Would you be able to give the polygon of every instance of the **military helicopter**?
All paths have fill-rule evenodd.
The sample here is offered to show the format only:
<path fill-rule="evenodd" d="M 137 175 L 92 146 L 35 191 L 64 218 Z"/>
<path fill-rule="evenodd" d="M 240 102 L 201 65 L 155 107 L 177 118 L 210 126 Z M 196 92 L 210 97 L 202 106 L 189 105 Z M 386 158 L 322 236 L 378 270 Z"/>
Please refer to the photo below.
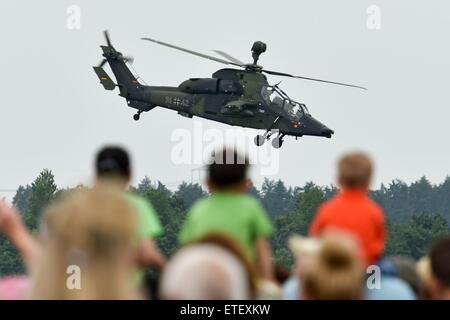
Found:
<path fill-rule="evenodd" d="M 211 78 L 192 78 L 181 83 L 178 87 L 158 86 L 150 86 L 142 84 L 133 74 L 126 64 L 132 62 L 132 58 L 125 56 L 113 47 L 108 32 L 104 31 L 107 46 L 101 45 L 104 58 L 98 66 L 93 67 L 105 90 L 113 90 L 118 87 L 120 96 L 125 98 L 129 107 L 136 109 L 137 113 L 133 115 L 134 120 L 139 120 L 142 113 L 149 111 L 156 107 L 162 107 L 176 111 L 182 116 L 190 118 L 195 116 L 230 125 L 265 130 L 263 135 L 257 134 L 254 141 L 257 146 L 261 146 L 275 134 L 271 145 L 276 149 L 282 146 L 285 136 L 292 136 L 296 138 L 304 136 L 317 136 L 330 138 L 335 132 L 311 116 L 306 105 L 298 102 L 289 97 L 277 84 L 270 85 L 265 74 L 301 79 L 362 89 L 366 88 L 350 84 L 298 76 L 264 69 L 258 62 L 260 55 L 265 52 L 267 48 L 266 44 L 260 41 L 255 41 L 251 49 L 253 62 L 246 64 L 224 52 L 214 51 L 225 59 L 218 58 L 159 41 L 149 38 L 141 39 L 224 64 L 240 68 L 227 68 L 216 71 Z M 117 80 L 115 84 L 102 67 L 108 63 Z"/>

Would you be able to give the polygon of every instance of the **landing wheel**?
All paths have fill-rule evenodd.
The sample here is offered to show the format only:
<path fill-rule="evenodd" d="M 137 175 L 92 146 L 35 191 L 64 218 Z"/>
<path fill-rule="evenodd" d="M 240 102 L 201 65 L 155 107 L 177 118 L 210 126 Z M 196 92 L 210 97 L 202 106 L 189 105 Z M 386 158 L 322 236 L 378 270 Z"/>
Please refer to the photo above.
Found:
<path fill-rule="evenodd" d="M 272 141 L 272 146 L 276 149 L 281 148 L 282 144 L 283 144 L 283 140 L 281 136 L 280 138 L 279 136 L 275 138 Z"/>
<path fill-rule="evenodd" d="M 138 114 L 134 114 L 133 117 L 134 120 L 137 121 L 140 119 L 140 113 L 136 113 Z"/>
<path fill-rule="evenodd" d="M 262 146 L 264 143 L 266 139 L 267 138 L 262 135 L 256 135 L 254 139 L 254 143 L 258 146 Z"/>

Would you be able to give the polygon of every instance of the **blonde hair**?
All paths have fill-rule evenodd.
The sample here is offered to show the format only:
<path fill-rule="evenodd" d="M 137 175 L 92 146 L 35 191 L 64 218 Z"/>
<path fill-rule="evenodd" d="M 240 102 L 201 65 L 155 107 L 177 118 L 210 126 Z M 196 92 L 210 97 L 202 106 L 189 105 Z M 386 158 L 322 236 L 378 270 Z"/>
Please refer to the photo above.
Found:
<path fill-rule="evenodd" d="M 172 259 L 167 266 L 163 274 L 161 281 L 161 296 L 166 299 L 175 299 L 182 300 L 186 299 L 201 300 L 208 300 L 212 299 L 221 300 L 247 300 L 251 298 L 251 290 L 248 278 L 248 273 L 245 266 L 239 258 L 231 252 L 219 245 L 206 243 L 188 245 L 180 250 Z"/>
<path fill-rule="evenodd" d="M 338 300 L 361 299 L 363 295 L 364 274 L 362 265 L 354 253 L 345 245 L 338 242 L 325 241 L 322 245 L 317 255 L 306 269 L 301 272 L 301 280 L 303 287 L 305 297 L 309 299 L 326 300 Z"/>
<path fill-rule="evenodd" d="M 338 181 L 344 188 L 357 189 L 363 189 L 368 188 L 371 178 L 373 170 L 373 166 L 369 156 L 364 153 L 355 152 L 344 155 L 339 161 L 338 164 Z"/>
<path fill-rule="evenodd" d="M 133 243 L 133 238 L 137 233 L 136 213 L 129 205 L 123 195 L 109 191 L 97 189 L 87 191 L 83 190 L 74 192 L 47 210 L 44 222 L 44 226 L 46 233 L 42 258 L 33 276 L 31 298 L 44 299 L 119 299 L 136 298 L 132 280 L 132 262 L 131 255 Z M 70 274 L 68 266 L 79 266 L 81 289 L 70 289 L 67 284 Z"/>

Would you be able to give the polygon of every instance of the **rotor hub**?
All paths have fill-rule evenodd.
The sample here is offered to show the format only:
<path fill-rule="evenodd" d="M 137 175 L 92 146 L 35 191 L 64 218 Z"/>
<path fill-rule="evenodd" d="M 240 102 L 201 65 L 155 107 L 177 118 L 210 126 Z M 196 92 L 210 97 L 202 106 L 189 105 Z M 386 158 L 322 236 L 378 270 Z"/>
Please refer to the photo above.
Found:
<path fill-rule="evenodd" d="M 262 66 L 255 64 L 246 64 L 245 66 L 245 70 L 247 71 L 258 72 L 262 72 L 263 68 Z"/>

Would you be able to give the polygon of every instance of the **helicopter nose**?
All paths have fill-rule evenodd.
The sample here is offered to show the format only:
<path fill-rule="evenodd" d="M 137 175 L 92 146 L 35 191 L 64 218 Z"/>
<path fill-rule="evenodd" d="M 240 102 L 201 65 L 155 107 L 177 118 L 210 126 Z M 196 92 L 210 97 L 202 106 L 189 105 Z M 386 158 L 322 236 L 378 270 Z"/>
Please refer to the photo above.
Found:
<path fill-rule="evenodd" d="M 312 115 L 307 115 L 309 116 L 305 118 L 303 130 L 304 134 L 308 135 L 321 136 L 329 138 L 334 134 L 334 131 L 329 128 L 318 120 L 311 116 Z"/>
<path fill-rule="evenodd" d="M 334 134 L 334 131 L 329 128 L 325 126 L 324 127 L 321 132 L 322 134 L 326 136 L 330 136 Z"/>

